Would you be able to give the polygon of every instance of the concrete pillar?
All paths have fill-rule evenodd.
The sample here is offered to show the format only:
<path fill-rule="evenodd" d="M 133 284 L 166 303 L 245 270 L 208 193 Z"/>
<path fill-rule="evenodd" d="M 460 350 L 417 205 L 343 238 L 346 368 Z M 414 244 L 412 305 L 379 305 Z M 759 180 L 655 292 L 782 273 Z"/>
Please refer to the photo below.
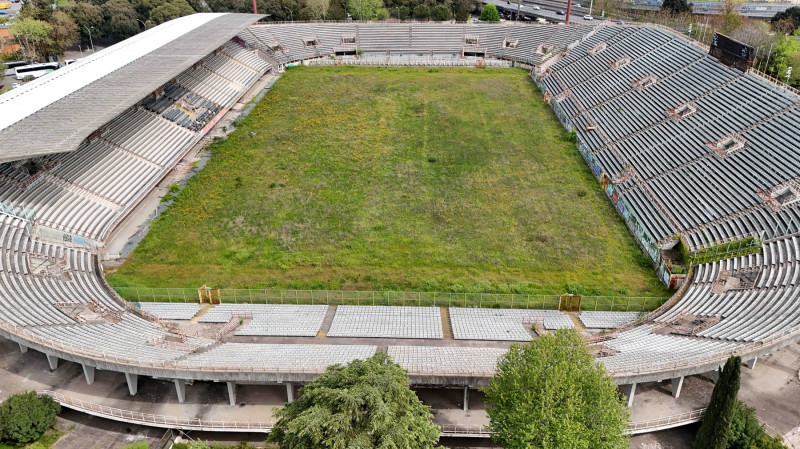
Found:
<path fill-rule="evenodd" d="M 671 384 L 672 394 L 675 399 L 679 398 L 684 380 L 684 376 L 673 378 L 672 377 Z"/>
<path fill-rule="evenodd" d="M 184 379 L 174 379 L 174 381 L 178 398 L 179 403 L 184 403 L 185 399 L 185 396 L 186 384 Z"/>
<path fill-rule="evenodd" d="M 28 349 L 29 348 L 21 343 L 19 343 L 20 352 L 23 353 L 27 353 Z"/>
<path fill-rule="evenodd" d="M 746 362 L 745 363 L 748 368 L 752 370 L 755 367 L 758 357 L 756 357 Z"/>
<path fill-rule="evenodd" d="M 126 372 L 125 375 L 129 390 L 130 396 L 136 395 L 138 390 L 138 375 Z"/>
<path fill-rule="evenodd" d="M 627 406 L 630 407 L 632 406 L 636 387 L 636 383 L 621 385 L 622 393 L 627 399 Z"/>
<path fill-rule="evenodd" d="M 721 369 L 716 369 L 718 370 L 712 371 L 709 375 L 709 376 L 711 379 L 712 383 L 716 384 L 719 379 L 720 375 Z"/>
<path fill-rule="evenodd" d="M 95 376 L 95 367 L 90 365 L 84 364 L 82 364 L 83 369 L 85 376 L 87 384 L 89 385 L 93 384 Z"/>
<path fill-rule="evenodd" d="M 53 371 L 57 369 L 58 363 L 59 360 L 57 356 L 50 355 L 46 355 L 49 366 L 51 371 Z"/>
<path fill-rule="evenodd" d="M 229 402 L 232 406 L 236 405 L 236 384 L 233 382 L 227 382 L 227 388 L 229 396 Z"/>
<path fill-rule="evenodd" d="M 469 390 L 467 386 L 465 386 L 463 392 L 463 410 L 466 411 L 469 409 Z"/>
<path fill-rule="evenodd" d="M 287 397 L 287 402 L 293 402 L 294 400 L 294 391 L 293 384 L 291 383 L 286 383 Z"/>

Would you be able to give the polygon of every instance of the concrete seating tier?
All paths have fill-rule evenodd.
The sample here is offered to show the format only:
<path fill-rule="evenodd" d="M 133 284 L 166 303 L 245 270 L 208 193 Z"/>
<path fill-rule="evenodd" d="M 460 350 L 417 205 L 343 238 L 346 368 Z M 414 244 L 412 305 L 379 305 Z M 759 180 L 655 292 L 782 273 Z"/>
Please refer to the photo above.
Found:
<path fill-rule="evenodd" d="M 377 347 L 365 345 L 320 345 L 298 344 L 268 344 L 224 343 L 204 352 L 193 354 L 178 362 L 178 366 L 201 368 L 221 368 L 234 369 L 238 367 L 249 370 L 254 368 L 272 371 L 297 372 L 324 372 L 329 365 L 336 364 L 346 364 L 353 360 L 368 358 L 375 354 Z"/>
<path fill-rule="evenodd" d="M 199 312 L 202 307 L 202 305 L 195 303 L 167 303 L 147 302 L 137 303 L 136 304 L 141 310 L 155 315 L 162 319 L 169 320 L 190 320 Z"/>
<path fill-rule="evenodd" d="M 554 329 L 574 327 L 574 324 L 567 315 L 559 311 L 551 310 L 517 309 L 488 309 L 466 308 L 450 308 L 449 312 L 454 338 L 461 340 L 527 341 L 533 340 L 530 331 L 533 320 L 541 319 L 545 328 L 550 330 Z"/>
<path fill-rule="evenodd" d="M 253 315 L 251 320 L 235 330 L 235 335 L 264 336 L 316 336 L 321 327 L 328 309 L 326 305 L 278 305 L 256 304 L 236 304 L 224 303 L 213 307 L 200 317 L 199 322 L 204 323 L 227 323 L 238 312 L 242 312 Z"/>
<path fill-rule="evenodd" d="M 541 88 L 557 98 L 555 106 L 575 130 L 596 164 L 612 178 L 629 173 L 628 179 L 616 185 L 616 193 L 635 214 L 640 223 L 656 241 L 669 240 L 676 234 L 683 234 L 691 249 L 764 231 L 769 237 L 798 231 L 789 224 L 800 218 L 797 203 L 773 210 L 759 194 L 795 178 L 800 168 L 800 159 L 794 150 L 800 146 L 800 128 L 792 125 L 800 120 L 797 96 L 751 73 L 743 73 L 720 64 L 704 50 L 669 32 L 651 27 L 606 26 L 588 35 L 565 57 L 551 66 L 549 74 L 540 80 Z M 713 147 L 730 136 L 741 136 L 745 147 L 729 153 Z M 695 112 L 681 118 L 668 111 L 689 102 L 697 108 Z M 636 86 L 636 82 L 649 78 L 649 84 Z"/>
<path fill-rule="evenodd" d="M 738 341 L 760 341 L 800 325 L 800 302 L 796 301 L 800 293 L 800 236 L 795 234 L 784 238 L 764 242 L 761 253 L 697 266 L 694 282 L 685 295 L 673 308 L 657 320 L 662 323 L 669 323 L 683 313 L 705 316 L 721 316 L 720 322 L 699 332 L 697 336 L 715 339 Z M 725 278 L 719 279 L 724 274 Z"/>
<path fill-rule="evenodd" d="M 622 324 L 636 320 L 641 314 L 637 312 L 619 312 L 597 311 L 582 311 L 578 316 L 584 327 L 594 329 L 608 329 L 616 327 Z"/>
<path fill-rule="evenodd" d="M 446 373 L 451 374 L 473 374 L 482 373 L 491 375 L 495 372 L 498 359 L 508 351 L 504 348 L 464 347 L 409 346 L 389 346 L 387 353 L 393 361 L 411 373 L 418 374 Z"/>
<path fill-rule="evenodd" d="M 651 325 L 644 325 L 622 333 L 617 338 L 604 342 L 605 346 L 613 349 L 616 354 L 598 358 L 610 372 L 623 372 L 635 370 L 658 371 L 661 367 L 665 368 L 681 364 L 688 366 L 715 357 L 722 357 L 737 347 L 735 343 L 678 336 L 653 334 Z"/>
<path fill-rule="evenodd" d="M 388 338 L 437 339 L 443 338 L 442 320 L 439 308 L 433 307 L 368 306 L 355 306 L 343 305 L 337 307 L 331 327 L 327 334 L 331 337 L 365 337 Z"/>

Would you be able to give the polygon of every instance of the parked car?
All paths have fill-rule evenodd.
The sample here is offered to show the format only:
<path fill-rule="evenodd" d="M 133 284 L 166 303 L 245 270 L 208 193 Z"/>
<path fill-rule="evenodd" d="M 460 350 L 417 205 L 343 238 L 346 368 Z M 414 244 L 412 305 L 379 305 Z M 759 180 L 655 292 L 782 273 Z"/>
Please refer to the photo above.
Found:
<path fill-rule="evenodd" d="M 583 18 L 585 20 L 593 20 L 593 16 L 589 15 L 584 15 Z"/>
<path fill-rule="evenodd" d="M 19 83 L 13 83 L 12 85 L 12 89 L 14 89 L 19 87 L 22 85 Z"/>
<path fill-rule="evenodd" d="M 541 9 L 538 5 L 534 5 L 531 7 L 535 10 L 539 10 Z"/>
<path fill-rule="evenodd" d="M 559 10 L 555 12 L 557 13 L 555 14 L 560 15 L 565 15 L 565 12 L 563 10 Z"/>

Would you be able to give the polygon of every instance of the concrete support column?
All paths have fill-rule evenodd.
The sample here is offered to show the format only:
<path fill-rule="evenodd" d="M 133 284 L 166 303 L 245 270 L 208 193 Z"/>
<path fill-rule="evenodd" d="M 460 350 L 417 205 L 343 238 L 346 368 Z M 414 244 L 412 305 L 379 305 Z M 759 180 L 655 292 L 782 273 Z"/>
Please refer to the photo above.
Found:
<path fill-rule="evenodd" d="M 632 406 L 636 387 L 636 383 L 621 385 L 622 393 L 627 399 L 627 406 L 630 407 Z"/>
<path fill-rule="evenodd" d="M 714 384 L 716 384 L 719 379 L 721 370 L 721 368 L 711 372 L 709 376 Z"/>
<path fill-rule="evenodd" d="M 95 367 L 90 365 L 84 364 L 82 364 L 83 369 L 85 376 L 87 384 L 90 385 L 94 383 L 95 375 Z"/>
<path fill-rule="evenodd" d="M 53 371 L 57 369 L 58 364 L 59 360 L 57 356 L 51 355 L 46 355 L 49 366 L 51 371 Z"/>
<path fill-rule="evenodd" d="M 752 370 L 755 367 L 758 357 L 756 357 L 746 362 L 745 363 L 745 364 L 748 368 Z"/>
<path fill-rule="evenodd" d="M 130 395 L 133 396 L 137 394 L 138 388 L 138 375 L 126 372 L 125 375 Z"/>
<path fill-rule="evenodd" d="M 179 403 L 184 403 L 185 399 L 186 384 L 184 379 L 174 379 L 174 381 L 175 385 Z"/>
<path fill-rule="evenodd" d="M 673 378 L 671 380 L 671 386 L 672 394 L 675 399 L 679 398 L 684 380 L 684 376 Z"/>
<path fill-rule="evenodd" d="M 29 348 L 21 343 L 19 343 L 20 352 L 23 353 L 27 353 L 28 349 Z"/>
<path fill-rule="evenodd" d="M 236 405 L 236 384 L 233 382 L 227 382 L 227 388 L 229 396 L 229 402 L 232 406 Z"/>
<path fill-rule="evenodd" d="M 287 402 L 293 402 L 294 400 L 294 387 L 292 383 L 286 383 L 287 397 Z"/>
<path fill-rule="evenodd" d="M 463 390 L 463 410 L 466 411 L 469 409 L 469 389 L 466 385 Z"/>

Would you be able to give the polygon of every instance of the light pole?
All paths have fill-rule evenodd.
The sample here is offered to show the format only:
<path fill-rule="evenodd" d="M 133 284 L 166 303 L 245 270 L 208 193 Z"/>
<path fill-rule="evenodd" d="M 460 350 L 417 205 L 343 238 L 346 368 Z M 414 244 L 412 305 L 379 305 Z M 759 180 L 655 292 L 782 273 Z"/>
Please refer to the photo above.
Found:
<path fill-rule="evenodd" d="M 141 19 L 136 19 L 137 21 L 143 25 L 145 32 L 147 29 L 146 23 L 140 20 Z"/>
<path fill-rule="evenodd" d="M 90 27 L 84 25 L 84 28 L 86 28 L 88 32 L 90 41 L 90 44 L 92 51 L 93 54 L 95 50 L 94 49 L 91 33 Z M 92 29 L 94 28 L 92 27 L 91 27 Z"/>
<path fill-rule="evenodd" d="M 589 14 L 591 17 L 592 13 L 593 5 L 593 0 L 590 0 L 590 5 Z"/>

